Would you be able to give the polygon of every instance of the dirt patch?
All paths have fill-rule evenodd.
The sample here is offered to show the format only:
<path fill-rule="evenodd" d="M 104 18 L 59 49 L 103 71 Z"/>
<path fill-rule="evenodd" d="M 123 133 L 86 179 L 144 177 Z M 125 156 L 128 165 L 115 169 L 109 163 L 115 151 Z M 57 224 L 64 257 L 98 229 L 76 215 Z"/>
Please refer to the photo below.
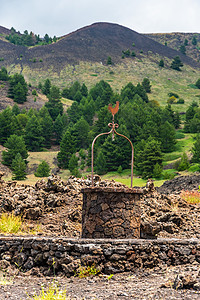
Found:
<path fill-rule="evenodd" d="M 7 285 L 0 285 L 0 299 L 8 299 L 12 300 L 25 299 L 29 299 L 28 296 L 38 295 L 41 290 L 41 285 L 43 285 L 45 290 L 53 282 L 58 284 L 61 290 L 66 290 L 66 295 L 70 297 L 69 299 L 150 299 L 200 299 L 199 270 L 199 265 L 187 266 L 165 267 L 161 269 L 157 268 L 150 270 L 139 270 L 133 273 L 117 274 L 112 276 L 102 275 L 91 277 L 81 279 L 77 277 L 68 278 L 64 277 L 48 277 L 24 276 L 16 275 L 12 277 L 7 277 L 8 283 Z M 175 288 L 174 284 L 178 277 L 179 278 L 191 278 L 188 282 L 192 282 L 192 277 L 194 280 L 192 289 L 190 285 Z"/>

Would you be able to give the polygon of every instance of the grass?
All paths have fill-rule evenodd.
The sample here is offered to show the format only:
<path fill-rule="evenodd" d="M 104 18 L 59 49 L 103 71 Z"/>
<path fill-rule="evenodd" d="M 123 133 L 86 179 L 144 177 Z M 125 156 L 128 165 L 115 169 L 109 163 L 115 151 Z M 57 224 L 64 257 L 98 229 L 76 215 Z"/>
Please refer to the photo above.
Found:
<path fill-rule="evenodd" d="M 23 222 L 21 216 L 15 216 L 12 212 L 11 214 L 7 213 L 2 213 L 1 217 L 0 218 L 0 233 L 7 234 L 32 234 L 32 235 L 36 234 L 41 231 L 40 228 L 40 224 L 37 224 L 33 226 L 32 227 L 32 223 L 30 228 L 30 225 L 27 223 Z"/>
<path fill-rule="evenodd" d="M 71 298 L 69 297 L 67 297 L 66 294 L 66 290 L 61 290 L 55 282 L 53 282 L 47 287 L 49 288 L 45 289 L 44 288 L 42 285 L 42 289 L 39 295 L 35 295 L 31 297 L 29 295 L 29 299 L 36 300 L 66 300 Z"/>
<path fill-rule="evenodd" d="M 180 195 L 181 197 L 182 198 L 189 203 L 192 204 L 200 203 L 200 193 L 197 191 L 182 191 Z"/>
<path fill-rule="evenodd" d="M 161 106 L 166 106 L 169 97 L 167 93 L 172 92 L 177 93 L 179 97 L 185 100 L 185 104 L 172 104 L 173 109 L 180 112 L 185 111 L 188 106 L 194 101 L 199 102 L 199 90 L 192 87 L 199 77 L 199 71 L 192 68 L 190 66 L 184 65 L 181 72 L 178 72 L 170 68 L 171 60 L 166 58 L 165 64 L 166 68 L 160 68 L 158 65 L 161 58 L 159 55 L 152 54 L 148 57 L 144 56 L 139 60 L 136 56 L 135 60 L 130 58 L 123 60 L 119 59 L 118 63 L 111 66 L 107 66 L 97 63 L 80 62 L 76 66 L 67 65 L 58 73 L 51 68 L 48 69 L 48 76 L 54 85 L 56 85 L 61 88 L 69 86 L 76 80 L 82 83 L 84 82 L 89 89 L 102 79 L 110 83 L 115 92 L 120 92 L 121 88 L 129 82 L 131 82 L 136 85 L 137 83 L 142 81 L 145 77 L 149 78 L 152 86 L 149 96 L 149 100 L 157 100 Z M 13 74 L 21 71 L 28 81 L 36 86 L 40 82 L 44 82 L 46 78 L 47 70 L 35 69 L 37 68 L 32 69 L 25 65 L 22 71 L 20 64 L 19 65 L 12 66 L 7 70 Z"/>
<path fill-rule="evenodd" d="M 102 176 L 103 181 L 104 180 L 106 179 L 108 180 L 112 180 L 112 179 L 116 181 L 126 185 L 129 187 L 131 186 L 131 179 L 130 174 L 131 176 L 130 170 L 124 170 L 121 175 L 116 172 L 110 172 L 105 175 Z M 146 186 L 146 184 L 147 180 L 141 178 L 136 176 L 133 176 L 133 188 L 134 186 L 141 187 Z M 155 180 L 154 183 L 155 186 L 160 186 L 163 184 L 165 180 Z"/>
<path fill-rule="evenodd" d="M 13 280 L 12 280 L 7 277 L 5 272 L 0 272 L 0 286 L 2 286 L 9 285 L 13 283 Z"/>
<path fill-rule="evenodd" d="M 2 214 L 0 220 L 0 232 L 3 233 L 18 233 L 22 228 L 22 221 L 20 216 L 16 216 L 12 213 L 13 214 L 3 213 Z"/>

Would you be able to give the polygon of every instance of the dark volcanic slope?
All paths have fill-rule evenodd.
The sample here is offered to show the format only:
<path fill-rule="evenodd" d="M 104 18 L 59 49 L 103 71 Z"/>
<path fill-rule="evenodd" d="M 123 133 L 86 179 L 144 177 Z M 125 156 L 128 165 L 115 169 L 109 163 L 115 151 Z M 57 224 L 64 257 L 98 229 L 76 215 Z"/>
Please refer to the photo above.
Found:
<path fill-rule="evenodd" d="M 80 61 L 89 61 L 106 63 L 108 56 L 111 56 L 113 62 L 118 63 L 122 61 L 121 56 L 123 50 L 135 51 L 138 57 L 141 51 L 145 54 L 151 55 L 149 51 L 171 59 L 177 55 L 179 55 L 184 63 L 185 63 L 197 68 L 197 63 L 188 57 L 145 36 L 125 27 L 116 24 L 106 23 L 95 23 L 95 24 L 85 27 L 63 37 L 56 43 L 49 45 L 30 48 L 15 46 L 0 40 L 0 57 L 4 57 L 4 61 L 0 66 L 3 65 L 20 63 L 22 67 L 27 64 L 32 68 L 37 68 L 48 69 L 51 65 L 55 69 L 60 70 L 68 63 L 77 63 Z M 135 47 L 131 46 L 134 42 Z"/>

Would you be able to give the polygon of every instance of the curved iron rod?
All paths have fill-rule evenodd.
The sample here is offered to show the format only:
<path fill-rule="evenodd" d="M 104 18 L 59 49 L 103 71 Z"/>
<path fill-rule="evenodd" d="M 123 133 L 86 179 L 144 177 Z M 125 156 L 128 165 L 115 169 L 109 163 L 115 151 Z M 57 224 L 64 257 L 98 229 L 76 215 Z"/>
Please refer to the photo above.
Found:
<path fill-rule="evenodd" d="M 113 133 L 117 133 L 116 134 L 123 137 L 128 140 L 130 144 L 132 149 L 131 164 L 131 189 L 133 185 L 133 166 L 134 152 L 134 148 L 132 143 L 129 138 L 128 139 L 125 135 L 118 133 L 115 129 L 115 125 L 114 123 L 110 123 L 109 125 L 113 125 L 111 130 L 110 131 L 106 133 L 102 133 L 96 136 L 93 141 L 92 144 L 91 167 L 92 184 L 92 188 L 94 185 L 93 173 L 94 157 L 94 144 L 98 137 L 102 136 L 103 135 L 108 135 L 113 132 Z"/>
<path fill-rule="evenodd" d="M 91 160 L 91 169 L 92 183 L 92 188 L 94 184 L 93 180 L 94 182 L 93 177 L 93 167 L 94 153 L 93 152 L 94 148 L 94 144 L 98 137 L 102 136 L 103 135 L 108 135 L 113 131 L 113 127 L 109 132 L 105 133 L 102 133 L 96 136 L 94 139 L 92 143 L 92 153 L 91 157 L 92 155 Z"/>
<path fill-rule="evenodd" d="M 132 189 L 133 181 L 133 166 L 134 160 L 133 162 L 134 156 L 134 148 L 132 143 L 129 138 L 128 139 L 125 135 L 118 133 L 117 132 L 115 129 L 116 128 L 113 129 L 116 134 L 123 137 L 128 140 L 131 145 L 132 150 L 131 163 L 131 187 Z"/>

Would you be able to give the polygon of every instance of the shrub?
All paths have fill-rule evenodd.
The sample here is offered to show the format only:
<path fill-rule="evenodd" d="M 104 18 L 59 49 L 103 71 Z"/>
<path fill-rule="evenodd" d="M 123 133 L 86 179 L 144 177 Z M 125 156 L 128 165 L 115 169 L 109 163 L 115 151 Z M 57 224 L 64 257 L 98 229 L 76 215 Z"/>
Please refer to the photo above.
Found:
<path fill-rule="evenodd" d="M 13 214 L 3 213 L 2 214 L 0 220 L 0 232 L 7 233 L 16 233 L 20 231 L 22 225 L 22 221 L 20 216 L 16 216 L 12 213 Z"/>
<path fill-rule="evenodd" d="M 75 276 L 78 276 L 79 278 L 83 278 L 91 276 L 95 276 L 96 275 L 101 271 L 97 268 L 96 268 L 94 264 L 90 266 L 79 266 L 79 267 L 75 273 Z"/>
<path fill-rule="evenodd" d="M 167 169 L 169 170 L 164 170 L 162 174 L 162 178 L 168 180 L 170 180 L 174 178 L 176 174 L 175 170 L 173 169 Z"/>
<path fill-rule="evenodd" d="M 180 104 L 184 104 L 185 103 L 184 99 L 181 98 L 175 103 Z"/>
<path fill-rule="evenodd" d="M 194 164 L 190 166 L 188 170 L 190 172 L 194 172 L 192 173 L 196 172 L 200 172 L 200 165 L 198 164 Z"/>
<path fill-rule="evenodd" d="M 123 170 L 121 165 L 120 165 L 117 170 L 117 173 L 121 174 Z"/>
<path fill-rule="evenodd" d="M 46 161 L 42 161 L 42 163 L 38 165 L 38 167 L 34 175 L 37 177 L 48 177 L 50 174 L 50 168 L 47 162 Z"/>
<path fill-rule="evenodd" d="M 182 199 L 183 198 L 186 201 L 191 204 L 200 203 L 200 193 L 197 191 L 182 191 L 180 195 Z"/>
<path fill-rule="evenodd" d="M 41 290 L 39 295 L 37 295 L 35 294 L 31 299 L 29 296 L 29 299 L 36 300 L 64 300 L 71 299 L 66 296 L 66 290 L 60 290 L 58 286 L 58 285 L 53 282 L 52 282 L 46 290 L 45 290 L 43 286 L 42 285 L 42 290 Z"/>
<path fill-rule="evenodd" d="M 32 91 L 32 95 L 38 96 L 36 95 L 38 95 L 35 89 Z"/>

